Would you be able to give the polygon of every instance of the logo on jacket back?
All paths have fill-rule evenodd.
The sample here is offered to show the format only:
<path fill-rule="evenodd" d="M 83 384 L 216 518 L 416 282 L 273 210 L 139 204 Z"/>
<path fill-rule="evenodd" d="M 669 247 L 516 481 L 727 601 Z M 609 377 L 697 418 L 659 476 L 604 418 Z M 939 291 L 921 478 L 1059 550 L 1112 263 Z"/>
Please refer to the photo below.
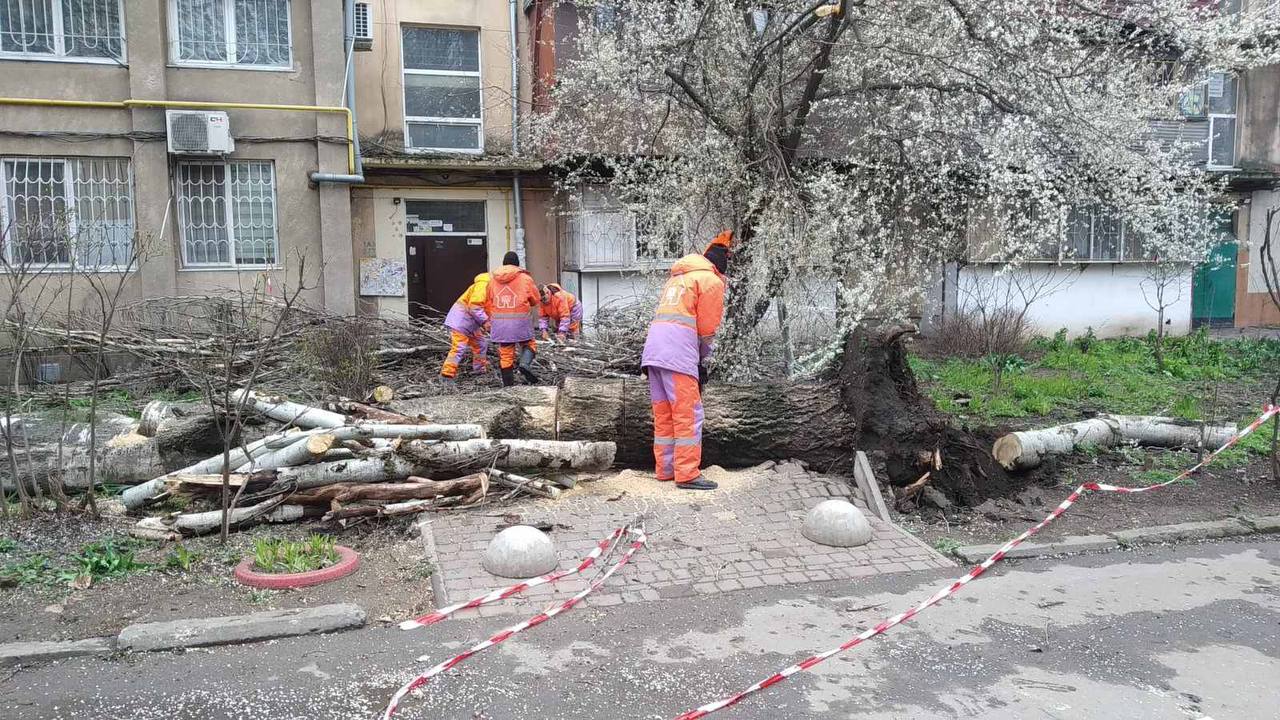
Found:
<path fill-rule="evenodd" d="M 495 300 L 495 307 L 499 309 L 515 309 L 518 305 L 516 293 L 510 287 L 503 287 L 497 292 Z"/>
<path fill-rule="evenodd" d="M 679 306 L 683 296 L 686 290 L 682 283 L 671 283 L 664 290 L 660 305 L 666 307 Z"/>

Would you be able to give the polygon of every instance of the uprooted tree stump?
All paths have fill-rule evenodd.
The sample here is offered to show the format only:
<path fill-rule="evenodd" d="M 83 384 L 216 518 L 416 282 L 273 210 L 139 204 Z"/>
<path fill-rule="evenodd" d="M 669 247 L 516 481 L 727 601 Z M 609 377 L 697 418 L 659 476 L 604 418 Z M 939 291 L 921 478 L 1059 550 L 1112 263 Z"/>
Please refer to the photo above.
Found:
<path fill-rule="evenodd" d="M 878 451 L 885 462 L 888 482 L 896 486 L 909 485 L 931 470 L 930 484 L 961 504 L 974 505 L 989 497 L 1004 495 L 1013 481 L 988 452 L 993 438 L 956 429 L 916 385 L 902 342 L 905 330 L 878 333 L 855 333 L 847 340 L 840 364 L 822 377 L 808 381 L 772 381 L 745 385 L 711 384 L 704 390 L 703 462 L 732 468 L 789 458 L 803 460 L 818 470 L 851 469 L 856 450 Z M 624 465 L 643 467 L 652 464 L 652 421 L 647 380 L 637 378 L 566 379 L 562 387 L 536 387 L 419 399 L 394 404 L 401 413 L 426 415 L 436 422 L 479 422 L 491 437 L 611 441 L 617 443 L 617 460 Z"/>

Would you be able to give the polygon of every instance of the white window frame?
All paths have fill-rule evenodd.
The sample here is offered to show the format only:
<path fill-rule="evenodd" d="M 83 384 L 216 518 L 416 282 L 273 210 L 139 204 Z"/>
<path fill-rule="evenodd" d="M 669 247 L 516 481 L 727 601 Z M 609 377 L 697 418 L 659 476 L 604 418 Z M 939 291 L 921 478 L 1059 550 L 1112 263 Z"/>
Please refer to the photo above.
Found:
<path fill-rule="evenodd" d="M 399 40 L 400 44 L 401 86 L 401 104 L 403 123 L 404 150 L 408 153 L 445 153 L 467 155 L 479 155 L 484 153 L 485 143 L 484 116 L 483 51 L 481 29 L 461 26 L 427 25 L 416 23 L 401 23 Z M 407 115 L 407 83 L 403 80 L 409 75 L 460 77 L 474 77 L 477 81 L 480 94 L 480 118 L 459 118 L 412 116 Z M 414 28 L 470 31 L 477 33 L 477 71 L 455 71 L 410 69 L 405 66 L 404 57 L 404 28 Z M 477 148 L 457 148 L 409 147 L 410 136 L 409 127 L 411 122 L 471 126 L 477 127 Z"/>
<path fill-rule="evenodd" d="M 78 264 L 79 252 L 76 241 L 79 231 L 76 190 L 77 176 L 74 168 L 79 157 L 59 156 L 2 155 L 0 159 L 0 244 L 0 253 L 6 263 L 15 264 L 12 254 L 13 245 L 7 236 L 10 229 L 7 164 L 11 161 L 49 163 L 61 163 L 63 167 L 63 195 L 67 219 L 68 253 L 69 261 L 65 263 L 31 263 L 27 269 L 45 272 L 75 272 L 77 268 L 90 269 L 100 272 L 123 272 L 126 268 L 118 264 L 89 266 Z M 127 173 L 127 186 L 129 190 L 130 219 L 136 234 L 136 207 L 133 192 L 133 161 L 112 156 L 101 158 L 107 160 L 124 160 Z"/>
<path fill-rule="evenodd" d="M 12 60 L 123 65 L 127 63 L 127 43 L 125 15 L 123 0 L 117 0 L 119 23 L 120 57 L 91 57 L 66 55 L 66 42 L 63 13 L 61 0 L 52 0 L 52 14 L 54 42 L 54 53 L 49 53 L 0 51 L 0 60 Z"/>
<path fill-rule="evenodd" d="M 592 204 L 560 214 L 562 255 L 565 259 L 565 269 L 588 272 L 603 271 L 644 271 L 667 269 L 679 259 L 679 255 L 667 258 L 643 258 L 639 252 L 640 236 L 638 230 L 639 216 L 624 207 Z M 618 215 L 625 216 L 628 228 L 625 235 L 620 235 L 616 241 L 619 247 L 611 255 L 620 258 L 620 262 L 596 262 L 587 257 L 587 239 L 584 233 L 587 218 L 600 215 Z M 688 238 L 688 228 L 686 223 L 684 239 Z"/>
<path fill-rule="evenodd" d="M 1239 169 L 1236 163 L 1238 148 L 1236 144 L 1239 132 L 1238 111 L 1238 95 L 1237 98 L 1237 113 L 1211 113 L 1207 115 L 1209 125 L 1206 146 L 1205 169 L 1219 171 Z M 1232 164 L 1228 165 L 1214 164 L 1214 129 L 1215 121 L 1220 119 L 1228 119 L 1234 121 L 1235 125 L 1230 139 L 1232 146 L 1231 152 Z"/>
<path fill-rule="evenodd" d="M 293 0 L 285 0 L 286 21 L 288 26 L 288 46 L 289 56 L 286 64 L 276 65 L 245 64 L 234 61 L 237 55 L 235 17 L 235 0 L 224 0 L 224 32 L 226 37 L 227 61 L 210 61 L 188 60 L 179 58 L 181 37 L 178 19 L 177 0 L 168 0 L 167 4 L 169 16 L 168 28 L 169 44 L 169 61 L 171 66 L 185 68 L 250 70 L 266 72 L 291 72 L 294 68 L 293 43 L 294 20 L 292 16 Z"/>
<path fill-rule="evenodd" d="M 255 271 L 279 269 L 283 266 L 281 255 L 278 188 L 274 162 L 267 159 L 245 159 L 236 160 L 179 160 L 173 168 L 173 195 L 175 202 L 181 201 L 183 190 L 178 165 L 221 165 L 224 169 L 222 190 L 224 201 L 225 224 L 227 231 L 228 252 L 229 262 L 224 263 L 210 262 L 191 262 L 187 256 L 187 228 L 180 208 L 175 208 L 179 233 L 180 252 L 183 271 L 205 271 L 214 270 Z M 231 187 L 231 166 L 240 163 L 262 163 L 268 165 L 271 174 L 272 222 L 274 249 L 274 263 L 236 263 L 236 230 L 234 222 L 234 204 L 229 195 Z"/>

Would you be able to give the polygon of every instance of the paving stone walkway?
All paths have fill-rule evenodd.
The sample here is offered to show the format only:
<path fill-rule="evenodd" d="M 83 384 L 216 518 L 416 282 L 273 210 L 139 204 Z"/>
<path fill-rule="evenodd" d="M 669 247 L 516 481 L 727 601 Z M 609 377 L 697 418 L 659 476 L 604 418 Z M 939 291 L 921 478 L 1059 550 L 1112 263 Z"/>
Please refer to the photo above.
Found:
<path fill-rule="evenodd" d="M 720 483 L 720 489 L 712 492 L 681 491 L 644 473 L 628 471 L 579 485 L 556 500 L 528 500 L 487 513 L 462 513 L 438 516 L 422 527 L 429 548 L 434 547 L 438 605 L 461 601 L 516 582 L 489 575 L 480 562 L 490 539 L 506 521 L 503 514 L 518 513 L 526 524 L 548 523 L 563 568 L 575 566 L 600 540 L 632 518 L 643 516 L 650 544 L 585 602 L 589 605 L 602 606 L 726 592 L 748 588 L 847 579 L 914 570 L 952 567 L 953 563 L 901 529 L 870 516 L 874 534 L 871 544 L 847 549 L 819 546 L 803 538 L 800 530 L 806 511 L 825 499 L 845 498 L 866 509 L 858 492 L 843 480 L 809 473 L 796 463 L 786 463 L 740 471 L 707 468 L 706 475 Z M 482 616 L 508 613 L 531 614 L 543 608 L 552 597 L 566 599 L 589 583 L 593 570 L 477 611 Z"/>

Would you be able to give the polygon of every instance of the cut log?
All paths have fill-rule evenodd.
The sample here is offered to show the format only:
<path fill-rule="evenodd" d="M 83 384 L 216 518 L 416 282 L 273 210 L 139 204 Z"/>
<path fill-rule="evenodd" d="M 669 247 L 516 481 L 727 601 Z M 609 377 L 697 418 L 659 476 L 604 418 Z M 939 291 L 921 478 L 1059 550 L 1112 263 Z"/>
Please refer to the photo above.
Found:
<path fill-rule="evenodd" d="M 238 473 L 252 472 L 305 464 L 318 461 L 332 448 L 336 441 L 334 434 L 327 433 L 300 435 L 291 443 L 254 459 L 235 469 Z"/>
<path fill-rule="evenodd" d="M 491 468 L 487 472 L 493 483 L 513 490 L 524 491 L 543 497 L 554 499 L 559 497 L 560 490 L 543 481 L 525 477 L 497 469 Z"/>
<path fill-rule="evenodd" d="M 417 424 L 420 419 L 362 403 L 349 400 L 341 400 L 325 403 L 324 409 L 364 420 L 382 423 L 399 424 Z"/>
<path fill-rule="evenodd" d="M 205 512 L 180 514 L 165 523 L 185 535 L 203 535 L 220 529 L 222 520 L 222 512 L 218 510 Z M 231 510 L 229 520 L 231 527 L 243 526 L 261 519 L 281 504 L 281 497 L 275 497 L 255 505 Z"/>
<path fill-rule="evenodd" d="M 505 469 L 551 469 L 602 470 L 612 466 L 615 450 L 613 443 L 524 440 L 477 440 L 446 442 L 417 440 L 403 443 L 395 452 L 372 451 L 377 455 L 350 460 L 280 468 L 276 471 L 278 482 L 294 483 L 297 491 L 340 483 L 376 483 L 402 480 L 411 476 L 434 477 L 453 477 L 483 470 L 495 465 Z"/>
<path fill-rule="evenodd" d="M 248 397 L 244 406 L 272 419 L 304 428 L 335 428 L 348 424 L 348 419 L 345 415 L 298 403 L 291 402 L 283 398 L 268 396 L 241 389 L 230 393 L 231 401 L 238 405 L 247 393 Z"/>
<path fill-rule="evenodd" d="M 332 502 L 347 503 L 363 501 L 392 502 L 426 499 L 456 495 L 467 495 L 487 486 L 488 478 L 482 472 L 454 480 L 436 481 L 412 476 L 408 482 L 398 483 L 350 484 L 336 484 L 302 493 L 295 493 L 286 498 L 285 503 L 290 504 L 328 507 Z"/>
<path fill-rule="evenodd" d="M 380 385 L 374 388 L 370 396 L 375 403 L 384 404 L 389 402 L 394 399 L 395 393 L 390 386 Z"/>
<path fill-rule="evenodd" d="M 177 420 L 202 416 L 210 416 L 210 423 L 216 423 L 214 416 L 206 404 L 193 402 L 177 402 L 157 400 L 148 403 L 142 411 L 136 432 L 141 435 L 148 437 L 153 437 L 160 431 L 163 426 Z"/>
<path fill-rule="evenodd" d="M 612 466 L 616 453 L 616 444 L 611 442 L 552 441 L 548 440 L 473 440 L 457 442 L 435 442 L 418 440 L 402 443 L 396 452 L 422 466 L 431 468 L 436 472 L 444 471 L 467 472 L 494 466 L 502 468 L 539 468 L 551 470 L 603 470 Z"/>
<path fill-rule="evenodd" d="M 95 465 L 96 481 L 100 484 L 133 485 L 172 471 L 184 468 L 220 449 L 221 441 L 215 415 L 205 413 L 187 417 L 172 417 L 160 423 L 150 438 L 134 431 L 110 437 L 98 436 L 97 460 Z M 64 467 L 63 486 L 72 489 L 84 489 L 89 481 L 87 447 L 78 447 L 70 452 Z"/>
<path fill-rule="evenodd" d="M 1039 466 L 1047 455 L 1071 453 L 1083 447 L 1111 448 L 1125 443 L 1168 448 L 1195 448 L 1203 446 L 1206 450 L 1215 450 L 1230 440 L 1238 432 L 1234 424 L 1204 425 L 1191 421 L 1169 417 L 1104 415 L 1092 419 L 1036 430 L 1014 432 L 1000 437 L 993 446 L 992 455 L 1007 470 L 1023 470 Z"/>

